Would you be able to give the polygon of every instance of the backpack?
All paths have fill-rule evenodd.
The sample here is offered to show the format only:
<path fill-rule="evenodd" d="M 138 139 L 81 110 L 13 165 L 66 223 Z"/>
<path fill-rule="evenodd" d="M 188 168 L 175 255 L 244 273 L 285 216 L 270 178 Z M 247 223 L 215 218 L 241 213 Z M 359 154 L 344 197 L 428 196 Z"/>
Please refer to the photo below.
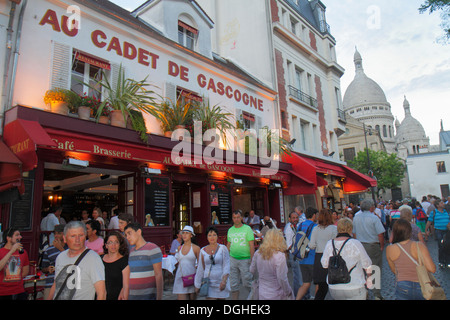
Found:
<path fill-rule="evenodd" d="M 417 208 L 416 211 L 416 220 L 418 221 L 422 221 L 427 219 L 427 217 L 425 213 L 422 208 Z"/>
<path fill-rule="evenodd" d="M 343 284 L 348 283 L 352 280 L 350 274 L 356 266 L 356 264 L 349 272 L 345 261 L 340 254 L 345 244 L 352 238 L 348 238 L 343 244 L 337 253 L 335 246 L 334 239 L 332 240 L 333 250 L 333 255 L 329 258 L 328 271 L 328 284 Z"/>
<path fill-rule="evenodd" d="M 294 261 L 301 260 L 307 257 L 309 253 L 309 247 L 308 249 L 309 240 L 308 236 L 309 237 L 311 233 L 312 228 L 314 227 L 314 223 L 311 223 L 308 227 L 306 231 L 307 232 L 302 231 L 302 224 L 299 226 L 294 239 L 294 244 L 292 248 L 292 252 L 294 259 Z"/>

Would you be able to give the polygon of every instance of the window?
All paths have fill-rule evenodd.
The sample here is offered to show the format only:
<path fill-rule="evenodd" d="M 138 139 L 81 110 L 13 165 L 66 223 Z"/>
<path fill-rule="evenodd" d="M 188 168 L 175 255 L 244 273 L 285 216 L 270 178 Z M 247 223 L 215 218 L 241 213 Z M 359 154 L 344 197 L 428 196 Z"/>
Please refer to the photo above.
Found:
<path fill-rule="evenodd" d="M 444 184 L 446 185 L 440 185 L 441 193 L 443 199 L 445 199 L 450 196 L 450 193 L 449 184 Z"/>
<path fill-rule="evenodd" d="M 387 137 L 387 126 L 385 125 L 383 125 L 383 136 L 386 137 Z"/>
<path fill-rule="evenodd" d="M 302 89 L 302 75 L 303 71 L 299 69 L 296 68 L 295 71 L 295 87 L 299 90 L 301 91 Z"/>
<path fill-rule="evenodd" d="M 93 89 L 86 85 L 87 84 L 94 87 L 95 83 L 101 80 L 102 74 L 102 70 L 111 70 L 110 64 L 97 58 L 75 50 L 73 52 L 73 61 L 71 73 L 71 82 L 70 86 L 71 90 L 75 92 L 80 95 L 84 95 L 86 93 L 88 96 L 95 97 L 101 101 L 101 93 Z"/>
<path fill-rule="evenodd" d="M 304 121 L 300 120 L 300 138 L 301 146 L 300 146 L 303 150 L 307 150 L 308 131 L 309 127 L 309 123 Z"/>
<path fill-rule="evenodd" d="M 198 102 L 202 102 L 203 100 L 203 98 L 196 93 L 189 90 L 185 89 L 181 87 L 177 87 L 176 92 L 177 102 L 179 98 L 183 104 L 190 103 L 194 104 Z"/>
<path fill-rule="evenodd" d="M 178 23 L 178 43 L 184 46 L 189 49 L 194 50 L 195 46 L 196 39 L 198 35 L 198 30 L 179 20 Z"/>
<path fill-rule="evenodd" d="M 437 168 L 437 172 L 440 173 L 444 173 L 446 172 L 445 161 L 438 161 L 437 163 L 436 161 Z"/>
<path fill-rule="evenodd" d="M 296 35 L 297 33 L 297 24 L 298 22 L 294 19 L 291 17 L 290 22 L 291 32 Z"/>
<path fill-rule="evenodd" d="M 343 149 L 344 155 L 344 161 L 353 161 L 356 156 L 356 152 L 354 147 L 350 148 L 347 148 Z"/>

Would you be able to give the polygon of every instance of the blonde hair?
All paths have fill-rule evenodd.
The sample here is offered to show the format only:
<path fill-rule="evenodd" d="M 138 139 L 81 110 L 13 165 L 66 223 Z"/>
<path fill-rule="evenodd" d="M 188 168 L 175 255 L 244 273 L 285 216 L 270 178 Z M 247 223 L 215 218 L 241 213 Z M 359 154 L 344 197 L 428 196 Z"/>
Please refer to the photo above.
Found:
<path fill-rule="evenodd" d="M 337 229 L 338 233 L 346 233 L 351 234 L 353 230 L 353 223 L 351 219 L 347 218 L 342 218 L 338 221 L 337 225 Z"/>
<path fill-rule="evenodd" d="M 261 256 L 264 260 L 268 260 L 278 251 L 283 252 L 287 251 L 287 246 L 285 240 L 281 231 L 277 229 L 273 228 L 273 229 L 268 230 L 260 247 L 258 251 L 259 251 Z"/>

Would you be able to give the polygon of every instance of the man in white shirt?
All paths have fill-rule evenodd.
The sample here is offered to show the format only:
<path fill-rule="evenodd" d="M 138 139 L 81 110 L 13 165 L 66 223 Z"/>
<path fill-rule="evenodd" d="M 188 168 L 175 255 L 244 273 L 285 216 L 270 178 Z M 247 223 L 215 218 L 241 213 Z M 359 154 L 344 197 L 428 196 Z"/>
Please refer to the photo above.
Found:
<path fill-rule="evenodd" d="M 288 261 L 289 261 L 288 265 L 290 265 L 293 273 L 293 282 L 292 287 L 296 295 L 301 285 L 301 277 L 300 266 L 297 260 L 296 262 L 291 251 L 293 243 L 294 242 L 297 229 L 299 222 L 299 215 L 295 212 L 291 212 L 289 216 L 289 223 L 287 223 L 284 229 L 284 234 L 289 254 Z"/>

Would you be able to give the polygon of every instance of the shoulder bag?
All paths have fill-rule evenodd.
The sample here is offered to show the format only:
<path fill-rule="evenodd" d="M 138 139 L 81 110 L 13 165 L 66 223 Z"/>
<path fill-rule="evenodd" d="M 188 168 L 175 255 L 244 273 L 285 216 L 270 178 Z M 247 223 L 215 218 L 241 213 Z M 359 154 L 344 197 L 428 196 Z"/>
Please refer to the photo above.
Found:
<path fill-rule="evenodd" d="M 419 262 L 413 259 L 411 255 L 399 244 L 397 243 L 398 247 L 416 264 L 416 270 L 424 299 L 429 300 L 446 300 L 445 292 L 433 274 L 427 270 L 423 262 L 423 258 L 418 243 L 416 243 L 418 255 Z"/>
<path fill-rule="evenodd" d="M 73 273 L 69 273 L 66 277 L 59 290 L 57 294 L 54 299 L 54 300 L 58 300 L 63 291 L 66 287 L 67 282 L 69 278 L 69 277 L 73 275 Z M 75 263 L 74 266 L 77 266 L 85 256 L 90 250 L 88 248 L 84 250 L 78 258 Z M 72 298 L 75 293 L 75 289 L 71 291 L 69 297 Z M 61 272 L 68 267 L 66 266 Z"/>
<path fill-rule="evenodd" d="M 211 266 L 209 270 L 208 276 L 202 278 L 201 286 L 198 295 L 201 297 L 205 297 L 208 295 L 210 279 L 210 275 L 213 264 L 211 264 Z M 221 247 L 219 243 L 218 249 L 214 255 L 213 257 L 213 261 L 218 251 L 221 250 Z M 205 268 L 205 266 L 203 254 L 202 253 L 202 258 L 203 268 Z"/>

